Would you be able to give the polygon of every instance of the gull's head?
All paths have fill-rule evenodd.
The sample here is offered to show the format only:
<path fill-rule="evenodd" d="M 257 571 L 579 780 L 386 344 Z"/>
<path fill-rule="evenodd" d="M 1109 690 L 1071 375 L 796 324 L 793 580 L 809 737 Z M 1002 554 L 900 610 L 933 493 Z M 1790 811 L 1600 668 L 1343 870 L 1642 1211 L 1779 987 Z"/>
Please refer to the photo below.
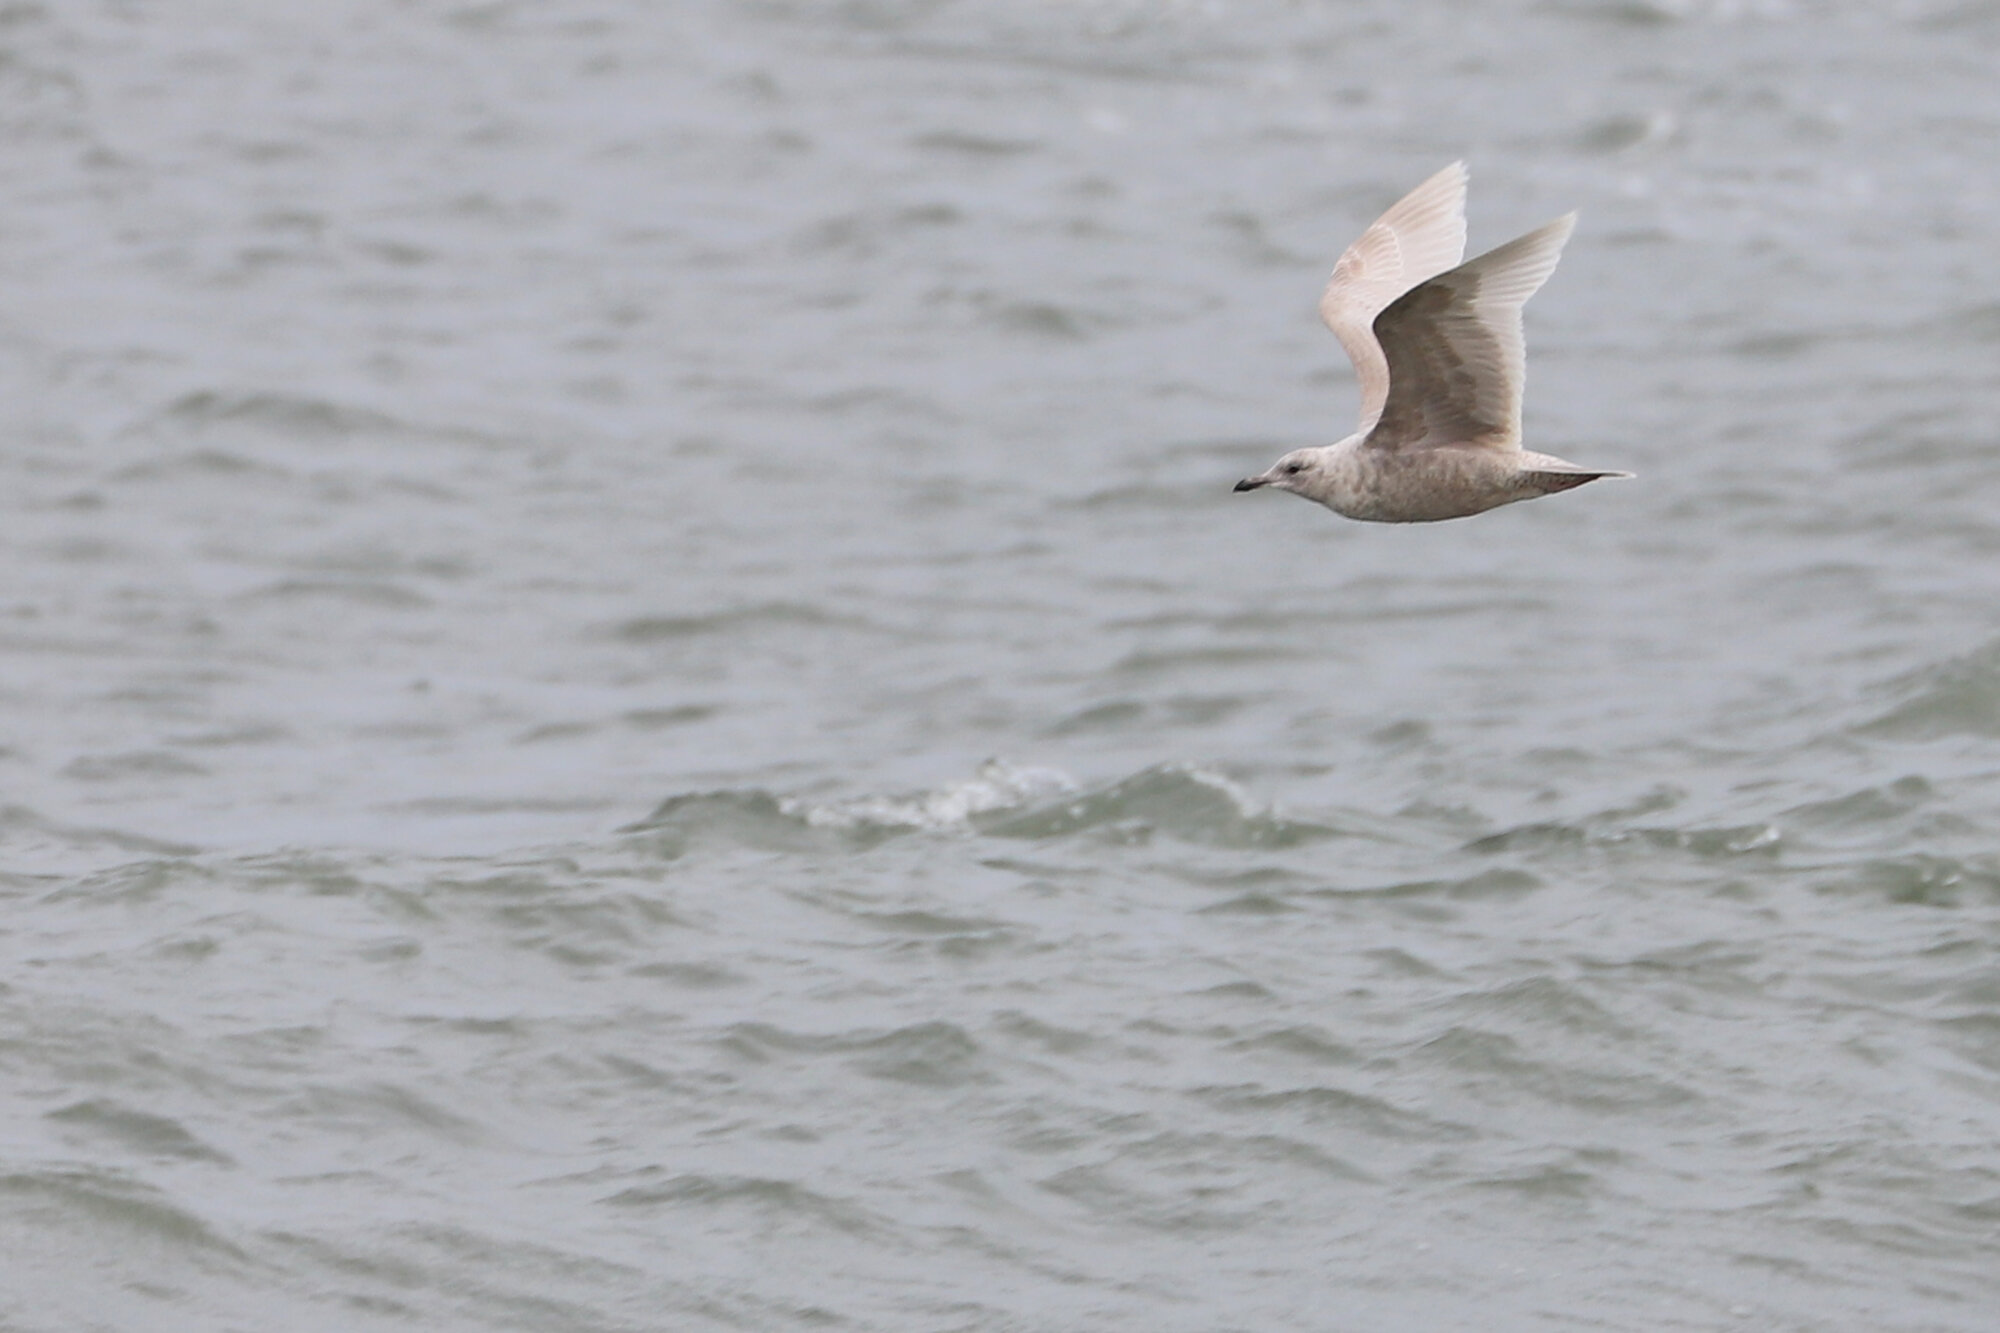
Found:
<path fill-rule="evenodd" d="M 1294 451 L 1283 456 L 1266 473 L 1244 478 L 1235 484 L 1234 491 L 1241 492 L 1270 487 L 1302 493 L 1311 482 L 1319 465 L 1323 451 L 1315 448 L 1307 448 Z"/>

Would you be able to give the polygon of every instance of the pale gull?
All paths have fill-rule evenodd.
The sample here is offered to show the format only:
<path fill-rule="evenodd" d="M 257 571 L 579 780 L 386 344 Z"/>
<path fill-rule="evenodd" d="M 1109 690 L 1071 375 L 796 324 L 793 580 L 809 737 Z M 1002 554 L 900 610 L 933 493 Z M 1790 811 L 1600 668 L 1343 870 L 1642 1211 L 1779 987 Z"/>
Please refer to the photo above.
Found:
<path fill-rule="evenodd" d="M 1575 223 L 1573 212 L 1463 264 L 1466 167 L 1455 162 L 1420 185 L 1378 219 L 1339 259 L 1320 302 L 1320 314 L 1355 364 L 1361 395 L 1359 429 L 1338 443 L 1289 452 L 1266 472 L 1237 482 L 1237 492 L 1269 487 L 1291 491 L 1350 518 L 1383 522 L 1424 522 L 1457 518 L 1628 473 L 1588 468 L 1521 448 L 1521 398 L 1524 379 L 1523 306 L 1551 274 Z"/>

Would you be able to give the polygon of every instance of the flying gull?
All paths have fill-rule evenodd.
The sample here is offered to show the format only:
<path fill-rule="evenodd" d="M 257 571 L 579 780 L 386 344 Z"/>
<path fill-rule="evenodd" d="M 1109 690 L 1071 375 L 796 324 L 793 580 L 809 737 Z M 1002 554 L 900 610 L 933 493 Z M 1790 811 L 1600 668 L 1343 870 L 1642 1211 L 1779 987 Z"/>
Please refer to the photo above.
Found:
<path fill-rule="evenodd" d="M 1453 519 L 1629 473 L 1589 468 L 1521 448 L 1520 416 L 1524 366 L 1521 308 L 1551 274 L 1576 221 L 1573 212 L 1463 264 L 1466 169 L 1461 161 L 1438 172 L 1382 215 L 1339 259 L 1319 304 L 1320 314 L 1354 363 L 1362 396 L 1358 431 L 1334 445 L 1295 449 L 1264 473 L 1237 482 L 1236 492 L 1269 487 L 1291 491 L 1353 519 L 1401 523 Z"/>

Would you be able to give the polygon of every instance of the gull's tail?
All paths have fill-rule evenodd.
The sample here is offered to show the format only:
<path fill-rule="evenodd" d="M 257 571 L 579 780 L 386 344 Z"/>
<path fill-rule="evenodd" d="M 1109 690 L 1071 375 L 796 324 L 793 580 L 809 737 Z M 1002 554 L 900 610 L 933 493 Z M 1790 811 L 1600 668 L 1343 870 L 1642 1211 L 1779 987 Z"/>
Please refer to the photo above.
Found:
<path fill-rule="evenodd" d="M 1551 494 L 1575 488 L 1595 480 L 1631 478 L 1634 474 L 1624 471 L 1577 468 L 1551 469 L 1544 466 L 1522 472 L 1523 479 L 1540 494 Z"/>

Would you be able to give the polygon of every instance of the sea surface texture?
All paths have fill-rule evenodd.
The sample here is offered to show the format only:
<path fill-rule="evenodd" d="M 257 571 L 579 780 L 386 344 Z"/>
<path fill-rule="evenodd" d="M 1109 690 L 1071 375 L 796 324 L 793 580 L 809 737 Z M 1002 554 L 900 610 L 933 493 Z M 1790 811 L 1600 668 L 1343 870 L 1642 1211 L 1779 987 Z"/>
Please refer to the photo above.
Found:
<path fill-rule="evenodd" d="M 1171 3 L 1167 0 L 547 0 L 507 3 L 48 0 L 0 7 L 0 1321 L 5 1332 L 1323 1333 L 1727 1330 L 1985 1333 L 2000 1326 L 2000 8 L 1993 0 Z M 1313 309 L 1334 257 L 1387 203 L 1456 157 L 1469 160 L 1475 253 L 1577 207 L 1578 234 L 1529 314 L 1528 446 L 1637 475 L 1458 523 L 1366 526 L 1234 480 L 1352 428 L 1353 374 Z"/>

